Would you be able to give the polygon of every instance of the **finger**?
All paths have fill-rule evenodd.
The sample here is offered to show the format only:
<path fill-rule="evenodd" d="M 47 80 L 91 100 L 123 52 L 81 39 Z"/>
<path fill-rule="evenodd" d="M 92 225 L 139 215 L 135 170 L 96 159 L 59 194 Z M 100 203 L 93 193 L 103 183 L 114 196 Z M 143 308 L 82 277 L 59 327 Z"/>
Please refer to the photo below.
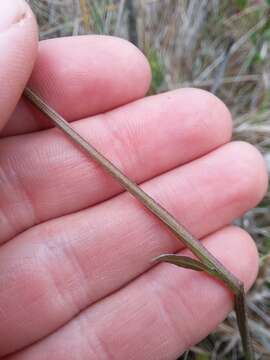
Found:
<path fill-rule="evenodd" d="M 37 31 L 34 17 L 28 5 L 23 0 L 15 0 L 13 1 L 1 1 L 0 6 L 0 47 L 1 51 L 0 62 L 0 81 L 1 85 L 0 92 L 0 107 L 1 111 L 0 120 L 0 131 L 9 118 L 17 103 L 21 95 L 27 81 L 30 76 L 36 55 L 37 41 Z"/>
<path fill-rule="evenodd" d="M 8 360 L 61 359 L 87 359 L 91 358 L 104 359 L 116 357 L 118 359 L 132 359 L 136 353 L 136 359 L 171 360 L 175 359 L 188 348 L 201 340 L 217 327 L 224 319 L 232 308 L 232 297 L 228 289 L 218 282 L 203 273 L 179 268 L 169 264 L 160 264 L 122 289 L 84 311 L 67 325 L 47 338 L 15 356 L 8 358 Z M 255 245 L 247 233 L 240 229 L 233 227 L 228 227 L 206 238 L 203 243 L 219 260 L 244 282 L 247 290 L 255 280 L 258 267 L 258 257 Z"/>
<path fill-rule="evenodd" d="M 174 252 L 181 248 L 181 243 L 169 234 L 159 222 L 149 215 L 141 205 L 127 194 L 123 194 L 88 210 L 51 221 L 30 230 L 2 247 L 0 254 L 0 307 L 8 317 L 0 316 L 0 332 L 4 334 L 0 339 L 0 349 L 8 353 L 37 340 L 58 328 L 78 314 L 84 308 L 122 287 L 148 269 L 150 265 L 150 259 L 164 252 L 169 253 Z M 144 184 L 143 188 L 176 216 L 187 228 L 199 238 L 223 226 L 256 204 L 261 198 L 266 189 L 267 181 L 264 162 L 256 149 L 245 143 L 229 144 L 202 158 Z M 18 329 L 18 323 L 22 324 Z"/>
<path fill-rule="evenodd" d="M 141 52 L 134 46 L 125 40 L 107 36 L 90 35 L 49 40 L 40 43 L 38 58 L 33 72 L 29 86 L 37 91 L 49 104 L 70 121 L 106 111 L 144 96 L 148 89 L 151 77 L 149 64 Z M 4 136 L 31 132 L 49 126 L 49 122 L 23 98 L 4 132 Z"/>
<path fill-rule="evenodd" d="M 76 122 L 76 129 L 130 177 L 139 183 L 204 154 L 221 145 L 230 139 L 231 131 L 231 120 L 227 109 L 217 98 L 202 90 L 186 89 L 143 99 L 111 112 L 97 117 Z M 119 193 L 122 189 L 115 181 L 71 143 L 56 129 L 1 140 L 0 145 L 0 167 L 2 174 L 1 206 L 3 215 L 1 237 L 1 243 L 35 224 L 91 206 Z"/>

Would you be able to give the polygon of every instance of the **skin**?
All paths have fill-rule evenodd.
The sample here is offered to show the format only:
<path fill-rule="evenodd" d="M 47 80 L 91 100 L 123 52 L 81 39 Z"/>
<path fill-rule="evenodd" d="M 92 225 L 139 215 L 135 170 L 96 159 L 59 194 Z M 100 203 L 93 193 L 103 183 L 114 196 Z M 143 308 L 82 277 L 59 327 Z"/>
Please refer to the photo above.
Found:
<path fill-rule="evenodd" d="M 49 104 L 70 121 L 81 134 L 170 211 L 227 267 L 250 288 L 256 277 L 258 266 L 258 256 L 254 242 L 246 232 L 228 224 L 258 203 L 266 192 L 267 180 L 265 164 L 257 150 L 247 143 L 230 142 L 232 122 L 229 112 L 223 103 L 212 95 L 202 90 L 184 89 L 144 98 L 151 79 L 149 66 L 143 55 L 128 42 L 116 38 L 96 36 L 50 40 L 37 44 L 37 28 L 29 8 L 21 1 L 17 0 L 8 5 L 0 4 L 0 14 L 7 14 L 10 5 L 25 15 L 13 17 L 10 26 L 0 29 L 0 78 L 3 85 L 0 90 L 0 122 L 2 130 L 0 142 L 0 335 L 0 357 L 8 360 L 117 359 L 174 359 L 186 349 L 201 340 L 223 320 L 232 308 L 232 295 L 223 285 L 204 274 L 166 264 L 153 265 L 152 258 L 165 252 L 188 253 L 156 220 L 96 165 L 90 161 L 57 130 L 49 128 L 49 122 L 21 96 L 27 81 Z"/>

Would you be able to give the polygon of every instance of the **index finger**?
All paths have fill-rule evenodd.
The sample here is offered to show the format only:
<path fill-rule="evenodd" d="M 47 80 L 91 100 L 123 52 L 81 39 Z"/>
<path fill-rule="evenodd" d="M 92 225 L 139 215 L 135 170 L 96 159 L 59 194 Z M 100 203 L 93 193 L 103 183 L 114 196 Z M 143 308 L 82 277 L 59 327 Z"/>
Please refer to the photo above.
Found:
<path fill-rule="evenodd" d="M 144 96 L 149 87 L 151 76 L 149 64 L 143 54 L 132 44 L 122 39 L 108 36 L 91 35 L 48 40 L 40 43 L 37 61 L 33 71 L 29 86 L 34 89 L 54 108 L 63 116 L 70 121 L 107 111 Z M 49 121 L 22 98 L 19 104 L 3 132 L 2 136 L 8 136 L 31 132 L 45 128 L 49 126 Z"/>

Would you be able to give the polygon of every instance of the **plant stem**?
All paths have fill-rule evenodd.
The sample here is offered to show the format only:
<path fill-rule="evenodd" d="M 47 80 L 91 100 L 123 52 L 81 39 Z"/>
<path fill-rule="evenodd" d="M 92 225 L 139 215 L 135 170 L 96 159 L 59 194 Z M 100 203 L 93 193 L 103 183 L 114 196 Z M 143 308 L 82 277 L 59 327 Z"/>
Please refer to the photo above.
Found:
<path fill-rule="evenodd" d="M 243 283 L 239 280 L 216 259 L 199 241 L 164 208 L 146 193 L 134 182 L 125 175 L 111 162 L 106 158 L 87 141 L 71 127 L 69 123 L 54 110 L 42 99 L 30 89 L 26 88 L 23 94 L 46 115 L 51 119 L 54 124 L 59 128 L 74 142 L 81 148 L 95 161 L 109 173 L 129 192 L 135 197 L 151 212 L 181 241 L 200 259 L 203 265 L 207 267 L 209 274 L 224 282 L 231 290 L 235 296 L 235 308 L 237 315 L 237 319 L 241 337 L 246 360 L 253 360 L 254 358 L 250 336 L 248 326 L 247 314 L 245 300 L 245 295 Z"/>
<path fill-rule="evenodd" d="M 235 296 L 235 302 L 234 306 L 237 318 L 237 321 L 240 334 L 242 340 L 242 344 L 244 351 L 246 360 L 252 360 L 254 359 L 254 355 L 252 346 L 252 342 L 250 336 L 248 325 L 248 321 L 247 308 L 245 294 L 243 285 L 241 285 L 241 288 L 239 294 Z"/>

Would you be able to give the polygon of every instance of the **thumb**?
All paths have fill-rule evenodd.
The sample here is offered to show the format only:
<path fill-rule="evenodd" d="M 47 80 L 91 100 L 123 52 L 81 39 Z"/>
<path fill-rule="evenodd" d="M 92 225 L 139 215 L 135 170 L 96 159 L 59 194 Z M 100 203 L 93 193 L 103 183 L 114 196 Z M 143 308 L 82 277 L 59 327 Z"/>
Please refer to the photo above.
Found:
<path fill-rule="evenodd" d="M 2 129 L 13 111 L 21 95 L 31 73 L 34 64 L 37 51 L 37 28 L 34 16 L 28 5 L 22 0 L 0 0 L 0 130 Z"/>

